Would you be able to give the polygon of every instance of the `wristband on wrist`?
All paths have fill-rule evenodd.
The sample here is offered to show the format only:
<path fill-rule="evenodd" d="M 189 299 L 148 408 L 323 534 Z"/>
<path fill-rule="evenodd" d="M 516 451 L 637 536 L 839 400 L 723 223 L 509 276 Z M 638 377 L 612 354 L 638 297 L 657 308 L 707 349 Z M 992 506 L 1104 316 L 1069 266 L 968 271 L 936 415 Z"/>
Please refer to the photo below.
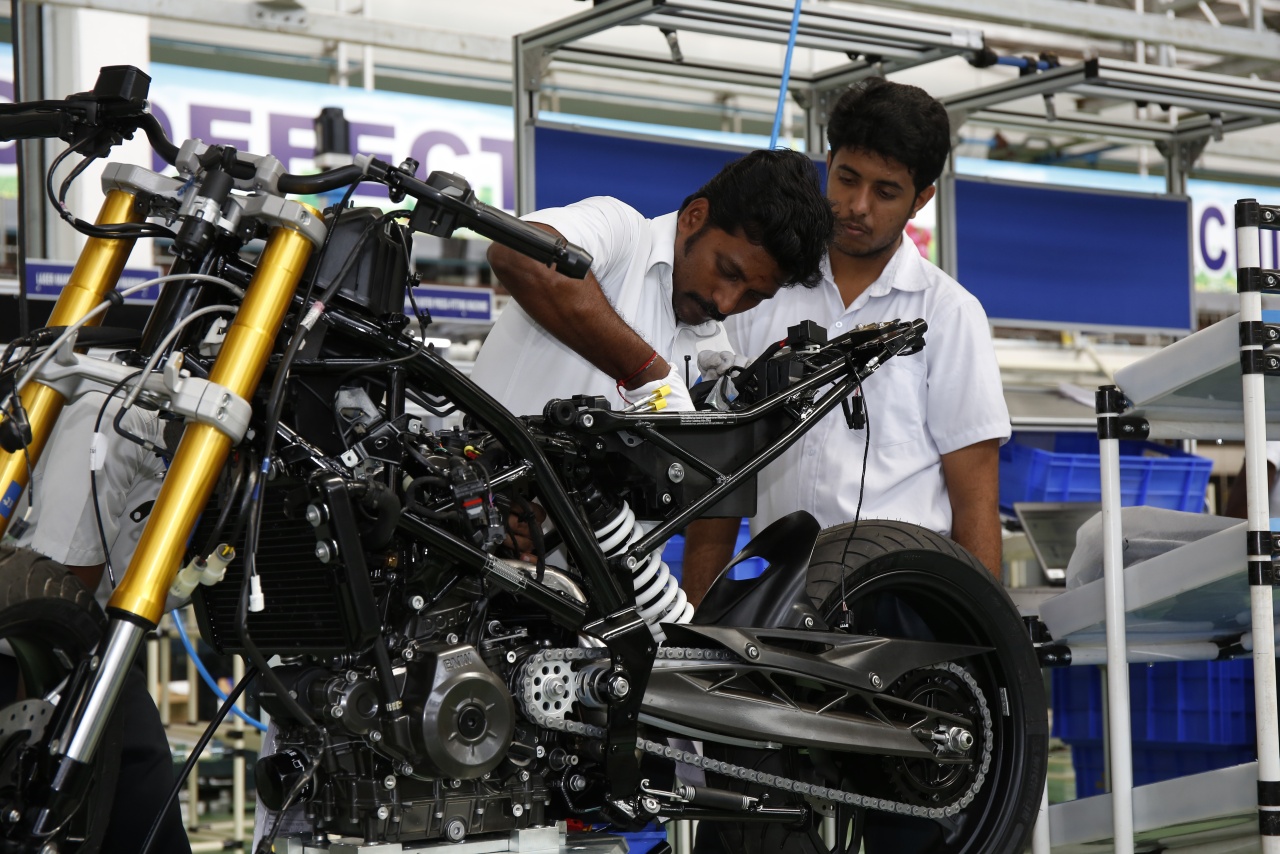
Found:
<path fill-rule="evenodd" d="M 623 389 L 626 385 L 648 369 L 657 361 L 658 355 L 655 349 L 652 354 L 644 363 L 644 364 L 632 373 L 625 377 L 617 380 L 617 386 L 619 390 Z"/>

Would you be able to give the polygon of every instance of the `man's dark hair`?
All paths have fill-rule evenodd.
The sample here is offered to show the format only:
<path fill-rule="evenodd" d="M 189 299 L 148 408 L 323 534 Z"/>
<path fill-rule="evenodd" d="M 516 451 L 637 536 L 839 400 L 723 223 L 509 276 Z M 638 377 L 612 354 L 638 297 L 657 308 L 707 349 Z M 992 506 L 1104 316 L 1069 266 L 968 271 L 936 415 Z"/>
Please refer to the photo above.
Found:
<path fill-rule="evenodd" d="M 729 164 L 699 190 L 684 200 L 680 210 L 699 197 L 708 199 L 709 220 L 702 230 L 688 239 L 694 242 L 710 225 L 732 234 L 740 233 L 752 243 L 763 247 L 781 268 L 787 286 L 796 284 L 814 288 L 821 280 L 821 262 L 834 230 L 834 215 L 821 187 L 817 169 L 809 156 L 789 150 L 756 150 Z"/>
<path fill-rule="evenodd" d="M 944 168 L 951 144 L 949 119 L 945 108 L 924 90 L 914 86 L 891 82 L 881 77 L 872 77 L 855 84 L 837 102 L 830 114 L 827 130 L 828 141 L 833 152 L 843 149 L 865 150 L 902 163 L 911 174 L 917 194 L 935 182 Z"/>

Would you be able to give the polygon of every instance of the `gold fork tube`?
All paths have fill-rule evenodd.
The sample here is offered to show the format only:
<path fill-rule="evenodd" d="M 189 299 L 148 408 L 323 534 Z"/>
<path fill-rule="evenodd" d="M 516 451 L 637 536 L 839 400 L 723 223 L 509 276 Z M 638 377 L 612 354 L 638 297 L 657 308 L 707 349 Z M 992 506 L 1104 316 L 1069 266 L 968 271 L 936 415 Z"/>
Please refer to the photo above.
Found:
<path fill-rule="evenodd" d="M 86 243 L 67 284 L 61 292 L 47 323 L 49 327 L 66 326 L 76 322 L 102 301 L 115 286 L 136 241 L 132 239 L 90 238 Z M 62 395 L 45 385 L 31 381 L 19 396 L 31 427 L 32 439 L 25 452 L 11 453 L 0 451 L 0 536 L 8 528 L 17 502 L 28 483 L 29 473 L 28 465 L 34 467 L 66 402 Z M 121 190 L 111 190 L 105 199 L 96 222 L 101 225 L 141 222 L 144 212 L 135 205 L 135 195 Z M 86 325 L 99 325 L 103 319 L 100 314 Z"/>
<path fill-rule="evenodd" d="M 180 564 L 189 537 L 212 492 L 231 446 L 230 438 L 208 424 L 188 422 L 127 571 L 110 600 L 107 608 L 129 613 L 155 627 L 161 617 L 167 593 Z M 242 304 L 224 340 L 209 378 L 242 398 L 250 399 L 263 373 L 286 312 L 311 253 L 312 244 L 300 233 L 282 225 L 271 234 Z"/>

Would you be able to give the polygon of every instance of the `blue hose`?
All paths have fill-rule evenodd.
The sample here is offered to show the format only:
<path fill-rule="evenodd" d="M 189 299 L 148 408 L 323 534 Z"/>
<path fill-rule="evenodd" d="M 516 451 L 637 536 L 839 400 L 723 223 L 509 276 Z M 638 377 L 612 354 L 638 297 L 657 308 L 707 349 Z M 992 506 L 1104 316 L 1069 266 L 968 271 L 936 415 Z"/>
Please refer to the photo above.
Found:
<path fill-rule="evenodd" d="M 996 59 L 996 64 L 1010 66 L 1025 70 L 1030 69 L 1038 71 L 1044 71 L 1051 70 L 1054 66 L 1047 62 L 1042 60 L 1033 60 L 1022 57 L 1014 56 L 1001 56 Z"/>
<path fill-rule="evenodd" d="M 193 662 L 203 680 L 219 699 L 223 701 L 227 700 L 227 694 L 221 690 L 200 659 L 186 631 L 179 611 L 175 609 L 170 612 L 175 627 L 186 652 Z M 262 732 L 266 732 L 267 726 L 260 721 L 248 716 L 237 707 L 233 706 L 230 711 L 246 723 Z M 195 686 L 189 686 L 189 702 L 195 702 Z"/>
<path fill-rule="evenodd" d="M 784 107 L 788 92 L 790 72 L 800 16 L 802 0 L 796 0 L 785 57 L 781 85 L 769 146 L 769 150 L 776 149 L 780 133 Z"/>

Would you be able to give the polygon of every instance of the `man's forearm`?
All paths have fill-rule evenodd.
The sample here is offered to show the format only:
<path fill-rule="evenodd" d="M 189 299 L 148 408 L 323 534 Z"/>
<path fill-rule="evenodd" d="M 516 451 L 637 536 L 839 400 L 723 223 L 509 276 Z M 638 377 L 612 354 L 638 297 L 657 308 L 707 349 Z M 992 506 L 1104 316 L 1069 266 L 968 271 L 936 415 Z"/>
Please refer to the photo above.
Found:
<path fill-rule="evenodd" d="M 499 279 L 527 314 L 549 333 L 611 378 L 630 379 L 626 386 L 632 388 L 667 375 L 670 368 L 661 354 L 649 364 L 655 350 L 618 315 L 591 273 L 583 280 L 570 279 L 498 243 L 489 249 L 489 259 Z"/>
<path fill-rule="evenodd" d="M 999 579 L 1002 574 L 1002 540 L 998 506 L 999 486 L 999 440 L 992 439 L 980 442 L 941 456 L 942 470 L 952 509 L 952 539 L 971 552 Z"/>
<path fill-rule="evenodd" d="M 997 579 L 1002 578 L 1002 534 L 997 512 L 984 514 L 979 518 L 968 520 L 957 518 L 953 519 L 952 539 L 977 557 Z"/>
<path fill-rule="evenodd" d="M 699 604 L 712 583 L 732 557 L 741 520 L 737 518 L 697 519 L 687 525 L 681 585 L 695 607 Z"/>

